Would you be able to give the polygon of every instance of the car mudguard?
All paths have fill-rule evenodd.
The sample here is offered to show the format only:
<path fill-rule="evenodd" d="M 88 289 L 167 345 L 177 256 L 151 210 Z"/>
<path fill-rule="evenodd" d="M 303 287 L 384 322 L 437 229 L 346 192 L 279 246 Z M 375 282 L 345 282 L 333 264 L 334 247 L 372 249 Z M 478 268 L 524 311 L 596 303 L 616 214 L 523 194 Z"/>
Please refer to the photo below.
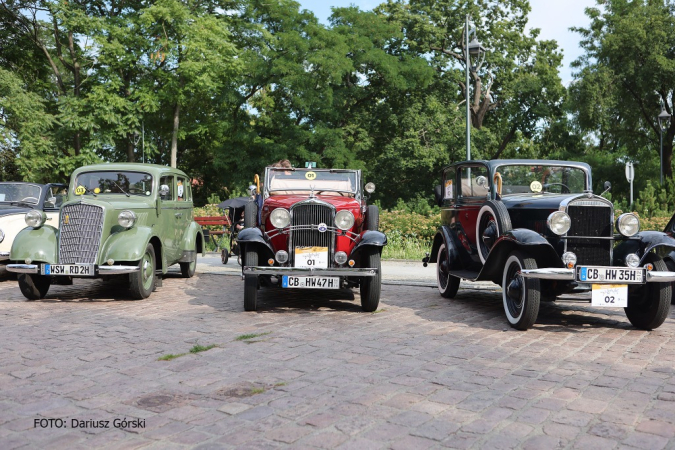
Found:
<path fill-rule="evenodd" d="M 635 237 L 622 242 L 614 248 L 613 257 L 613 264 L 619 266 L 625 266 L 625 256 L 631 253 L 636 253 L 640 258 L 640 265 L 642 265 L 644 260 L 652 250 L 661 258 L 675 260 L 675 239 L 664 232 L 656 231 L 643 231 L 636 234 Z"/>
<path fill-rule="evenodd" d="M 385 234 L 379 231 L 371 230 L 366 230 L 361 233 L 358 240 L 356 244 L 352 250 L 350 256 L 351 259 L 357 259 L 359 254 L 364 248 L 369 246 L 374 247 L 384 247 L 387 243 L 387 238 Z"/>
<path fill-rule="evenodd" d="M 39 228 L 25 228 L 18 233 L 13 242 L 10 252 L 10 260 L 23 263 L 29 258 L 33 263 L 40 262 L 53 264 L 58 262 L 57 258 L 58 252 L 58 230 L 50 225 L 44 225 Z"/>
<path fill-rule="evenodd" d="M 515 229 L 505 233 L 500 237 L 491 250 L 481 271 L 476 280 L 490 280 L 500 284 L 505 262 L 513 251 L 520 250 L 529 257 L 535 259 L 538 267 L 565 267 L 561 259 L 554 247 L 550 244 L 548 240 L 536 232 L 528 229 Z"/>
<path fill-rule="evenodd" d="M 200 225 L 193 221 L 189 226 L 185 233 L 185 238 L 182 243 L 180 247 L 183 252 L 193 252 L 196 248 L 197 253 L 202 252 L 202 256 L 205 256 L 204 236 L 202 229 Z"/>
<path fill-rule="evenodd" d="M 462 246 L 453 230 L 449 227 L 445 226 L 441 226 L 433 240 L 431 251 L 428 262 L 437 263 L 438 252 L 440 248 L 441 244 L 445 244 L 447 251 L 449 267 L 453 270 L 460 270 L 474 265 L 473 261 L 468 251 Z"/>
<path fill-rule="evenodd" d="M 274 250 L 268 236 L 262 232 L 259 228 L 252 227 L 250 228 L 245 228 L 239 231 L 237 238 L 238 244 L 242 246 L 242 249 L 249 245 L 257 248 L 264 256 L 274 258 Z"/>
<path fill-rule="evenodd" d="M 109 236 L 103 244 L 99 253 L 99 263 L 104 264 L 109 258 L 115 261 L 128 262 L 140 260 L 150 240 L 153 236 L 153 232 L 152 228 L 143 226 L 139 226 L 114 233 Z M 163 263 L 161 267 L 166 268 L 164 251 L 162 254 Z"/>

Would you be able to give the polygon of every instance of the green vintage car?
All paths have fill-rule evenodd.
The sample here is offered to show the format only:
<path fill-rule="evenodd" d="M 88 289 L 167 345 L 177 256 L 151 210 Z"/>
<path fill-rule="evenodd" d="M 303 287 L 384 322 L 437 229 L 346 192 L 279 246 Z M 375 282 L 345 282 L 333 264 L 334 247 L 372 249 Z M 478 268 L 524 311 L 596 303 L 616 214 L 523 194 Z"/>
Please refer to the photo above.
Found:
<path fill-rule="evenodd" d="M 118 276 L 127 278 L 131 295 L 135 299 L 147 298 L 171 265 L 179 263 L 183 277 L 192 277 L 195 273 L 197 254 L 205 249 L 202 228 L 193 220 L 193 206 L 190 179 L 184 172 L 164 166 L 132 163 L 90 165 L 80 168 L 72 174 L 69 189 L 69 201 L 61 206 L 58 228 L 48 223 L 44 211 L 30 210 L 25 217 L 27 227 L 16 236 L 10 251 L 10 262 L 7 266 L 8 271 L 17 273 L 21 291 L 28 300 L 44 298 L 52 283 L 71 284 L 73 277 L 99 277 Z"/>

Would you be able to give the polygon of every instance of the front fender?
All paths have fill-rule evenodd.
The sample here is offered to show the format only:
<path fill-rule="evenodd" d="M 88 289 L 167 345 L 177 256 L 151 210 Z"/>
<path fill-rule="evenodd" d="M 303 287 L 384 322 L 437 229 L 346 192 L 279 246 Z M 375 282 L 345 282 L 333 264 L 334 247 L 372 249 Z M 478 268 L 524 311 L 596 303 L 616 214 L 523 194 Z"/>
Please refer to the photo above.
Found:
<path fill-rule="evenodd" d="M 362 232 L 356 244 L 351 252 L 350 259 L 356 259 L 362 250 L 366 247 L 372 246 L 381 248 L 387 244 L 387 238 L 385 234 L 379 231 L 372 230 L 368 230 Z"/>
<path fill-rule="evenodd" d="M 199 250 L 201 248 L 202 252 L 202 256 L 205 256 L 204 244 L 204 237 L 202 229 L 200 225 L 193 221 L 189 226 L 185 233 L 186 238 L 183 241 L 181 248 L 182 251 L 194 251 L 195 249 Z"/>
<path fill-rule="evenodd" d="M 58 229 L 48 225 L 44 225 L 36 229 L 28 227 L 20 231 L 14 239 L 10 252 L 10 260 L 23 263 L 27 258 L 35 262 L 43 262 L 53 264 L 58 262 L 57 258 L 58 252 Z"/>
<path fill-rule="evenodd" d="M 441 226 L 438 231 L 433 241 L 429 262 L 433 263 L 437 263 L 438 253 L 441 245 L 445 244 L 447 252 L 449 267 L 453 270 L 461 270 L 472 267 L 474 264 L 469 253 L 461 244 L 453 231 L 448 226 Z"/>
<path fill-rule="evenodd" d="M 527 256 L 535 259 L 538 267 L 547 267 L 560 268 L 564 266 L 560 257 L 553 246 L 549 243 L 547 239 L 534 231 L 527 229 L 515 229 L 505 233 L 500 237 L 491 250 L 477 280 L 491 280 L 495 282 L 500 282 L 503 273 L 504 265 L 510 254 L 516 250 L 520 250 Z"/>
<path fill-rule="evenodd" d="M 663 232 L 655 231 L 643 231 L 636 234 L 634 238 L 625 241 L 621 243 L 614 248 L 614 265 L 625 266 L 625 258 L 628 253 L 636 253 L 640 258 L 640 264 L 641 266 L 648 254 L 654 250 L 656 254 L 662 258 L 668 258 L 668 255 L 675 250 L 675 239 Z"/>
<path fill-rule="evenodd" d="M 273 247 L 267 235 L 262 232 L 259 228 L 252 227 L 240 230 L 237 237 L 237 243 L 243 247 L 240 248 L 245 249 L 247 245 L 251 245 L 252 247 L 256 247 L 265 252 L 266 256 L 270 255 L 274 258 L 274 252 Z"/>
<path fill-rule="evenodd" d="M 104 243 L 99 254 L 99 263 L 101 264 L 110 259 L 117 261 L 136 261 L 140 260 L 145 251 L 148 244 L 153 235 L 153 230 L 149 227 L 140 226 L 127 229 L 123 229 L 109 236 Z"/>

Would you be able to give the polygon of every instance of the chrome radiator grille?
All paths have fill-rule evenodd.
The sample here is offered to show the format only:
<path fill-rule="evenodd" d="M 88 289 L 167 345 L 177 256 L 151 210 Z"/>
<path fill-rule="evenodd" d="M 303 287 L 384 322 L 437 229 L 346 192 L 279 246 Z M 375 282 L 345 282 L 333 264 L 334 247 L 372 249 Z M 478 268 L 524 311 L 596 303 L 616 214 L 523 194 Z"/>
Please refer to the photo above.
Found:
<path fill-rule="evenodd" d="M 323 223 L 332 228 L 334 220 L 332 208 L 319 204 L 302 204 L 292 208 L 291 231 L 291 241 L 293 248 L 293 254 L 296 247 L 327 247 L 331 255 L 334 243 L 334 233 L 328 231 L 321 233 L 315 228 L 318 224 Z M 309 225 L 314 225 L 314 229 L 310 229 Z"/>
<path fill-rule="evenodd" d="M 60 219 L 59 262 L 63 264 L 90 263 L 96 263 L 101 238 L 103 222 L 103 211 L 101 207 L 85 204 L 72 204 L 61 208 Z"/>
<path fill-rule="evenodd" d="M 574 236 L 595 237 L 613 237 L 612 220 L 612 208 L 604 203 L 586 200 L 573 203 L 568 206 L 568 213 L 571 219 L 571 227 L 568 233 L 567 250 L 577 254 L 578 264 L 591 265 L 611 265 L 611 252 L 613 241 L 605 239 L 573 239 Z"/>

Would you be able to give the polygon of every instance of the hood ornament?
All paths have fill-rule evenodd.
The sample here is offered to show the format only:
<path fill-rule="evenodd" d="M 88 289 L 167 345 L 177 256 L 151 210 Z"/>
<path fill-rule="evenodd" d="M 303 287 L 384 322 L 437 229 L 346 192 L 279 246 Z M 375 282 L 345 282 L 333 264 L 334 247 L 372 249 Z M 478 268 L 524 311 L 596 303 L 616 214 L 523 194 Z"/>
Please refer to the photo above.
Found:
<path fill-rule="evenodd" d="M 314 191 L 314 186 L 312 185 L 310 185 L 310 198 L 315 198 Z"/>

